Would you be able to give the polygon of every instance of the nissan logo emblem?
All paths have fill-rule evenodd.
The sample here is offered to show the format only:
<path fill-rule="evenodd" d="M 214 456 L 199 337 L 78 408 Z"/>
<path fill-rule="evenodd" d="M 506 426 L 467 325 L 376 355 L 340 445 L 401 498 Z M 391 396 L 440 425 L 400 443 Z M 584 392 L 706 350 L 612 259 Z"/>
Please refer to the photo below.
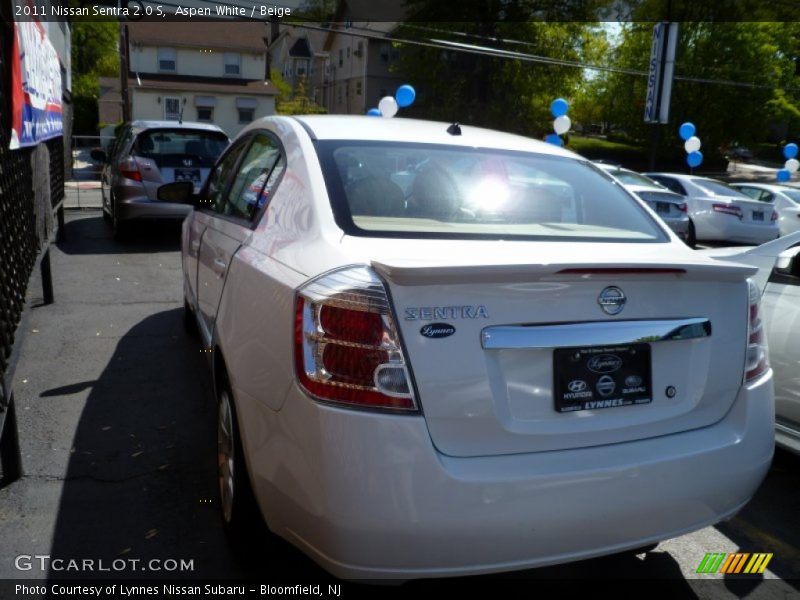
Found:
<path fill-rule="evenodd" d="M 598 297 L 598 303 L 604 312 L 610 315 L 618 315 L 623 309 L 626 302 L 626 296 L 620 288 L 615 286 L 609 286 L 602 290 Z"/>

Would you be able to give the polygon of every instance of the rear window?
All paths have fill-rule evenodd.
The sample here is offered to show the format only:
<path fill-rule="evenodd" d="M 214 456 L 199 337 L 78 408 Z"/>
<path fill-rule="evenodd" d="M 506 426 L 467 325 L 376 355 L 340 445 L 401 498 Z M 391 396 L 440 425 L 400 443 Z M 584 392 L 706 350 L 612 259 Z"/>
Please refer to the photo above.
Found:
<path fill-rule="evenodd" d="M 722 182 L 704 179 L 693 179 L 690 181 L 708 193 L 712 195 L 742 197 L 748 198 L 748 196 L 740 191 Z"/>
<path fill-rule="evenodd" d="M 189 157 L 196 160 L 202 165 L 211 166 L 222 152 L 228 146 L 228 138 L 221 132 L 197 130 L 180 130 L 161 129 L 146 131 L 138 135 L 134 148 L 135 155 L 158 160 L 164 157 Z"/>
<path fill-rule="evenodd" d="M 380 237 L 523 239 L 584 239 L 608 241 L 647 242 L 664 241 L 668 239 L 647 213 L 617 183 L 588 162 L 540 154 L 426 144 L 325 140 L 316 144 L 337 222 L 347 234 Z"/>
<path fill-rule="evenodd" d="M 620 171 L 608 171 L 622 183 L 628 185 L 653 186 L 662 187 L 660 184 L 643 175 L 630 171 L 618 170 Z"/>

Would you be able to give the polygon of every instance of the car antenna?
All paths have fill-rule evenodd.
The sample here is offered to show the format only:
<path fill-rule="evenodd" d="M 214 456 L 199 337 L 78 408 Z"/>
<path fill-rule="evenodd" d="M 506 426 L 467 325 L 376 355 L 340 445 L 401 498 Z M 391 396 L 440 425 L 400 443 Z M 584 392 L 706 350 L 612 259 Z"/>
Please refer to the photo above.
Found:
<path fill-rule="evenodd" d="M 447 133 L 454 136 L 458 136 L 462 135 L 461 129 L 459 124 L 458 122 L 454 122 L 446 129 Z"/>

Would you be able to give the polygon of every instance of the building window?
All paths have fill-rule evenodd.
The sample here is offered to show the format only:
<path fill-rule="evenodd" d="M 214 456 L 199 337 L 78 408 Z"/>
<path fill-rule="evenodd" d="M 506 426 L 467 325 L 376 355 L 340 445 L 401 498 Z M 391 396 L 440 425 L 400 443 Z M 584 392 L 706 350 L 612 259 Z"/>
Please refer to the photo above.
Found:
<path fill-rule="evenodd" d="M 241 59 L 241 55 L 238 53 L 224 53 L 224 72 L 225 76 L 234 76 L 238 77 L 241 73 L 240 69 Z"/>
<path fill-rule="evenodd" d="M 338 66 L 341 67 L 343 66 L 343 49 L 340 48 L 338 54 Z"/>
<path fill-rule="evenodd" d="M 356 92 L 355 92 L 358 96 L 362 95 L 362 82 L 363 81 L 360 80 L 356 81 Z"/>
<path fill-rule="evenodd" d="M 179 120 L 181 116 L 181 99 L 177 97 L 164 97 L 164 116 L 165 120 Z"/>
<path fill-rule="evenodd" d="M 213 122 L 213 108 L 209 107 L 197 107 L 197 120 L 201 122 Z"/>
<path fill-rule="evenodd" d="M 346 56 L 349 60 L 351 52 L 351 48 L 348 46 L 346 49 Z"/>
<path fill-rule="evenodd" d="M 173 48 L 157 48 L 158 66 L 158 70 L 162 72 L 176 72 L 176 50 Z"/>
<path fill-rule="evenodd" d="M 236 98 L 236 105 L 238 113 L 238 121 L 240 124 L 249 123 L 253 121 L 255 117 L 254 115 L 257 104 L 257 100 L 254 98 Z"/>

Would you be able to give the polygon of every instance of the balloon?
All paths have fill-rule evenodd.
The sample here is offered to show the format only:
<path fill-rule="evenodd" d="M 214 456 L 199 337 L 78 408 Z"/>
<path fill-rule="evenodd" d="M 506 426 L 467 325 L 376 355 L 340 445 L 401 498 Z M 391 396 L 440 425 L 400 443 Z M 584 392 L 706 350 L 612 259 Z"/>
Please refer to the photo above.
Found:
<path fill-rule="evenodd" d="M 796 157 L 798 153 L 798 145 L 794 143 L 790 143 L 783 147 L 783 153 L 786 159 L 792 159 Z"/>
<path fill-rule="evenodd" d="M 685 141 L 684 148 L 687 153 L 691 153 L 699 150 L 701 146 L 701 141 L 697 136 L 692 136 Z"/>
<path fill-rule="evenodd" d="M 545 138 L 545 142 L 558 146 L 562 146 L 563 142 L 559 135 L 555 134 L 548 134 Z"/>
<path fill-rule="evenodd" d="M 780 169 L 779 171 L 778 169 L 776 176 L 778 181 L 781 182 L 785 182 L 790 180 L 791 178 L 791 173 L 786 169 Z"/>
<path fill-rule="evenodd" d="M 703 156 L 702 152 L 698 151 L 693 151 L 687 155 L 687 164 L 691 167 L 696 167 L 700 165 L 703 161 Z"/>
<path fill-rule="evenodd" d="M 395 95 L 396 101 L 399 107 L 405 107 L 409 106 L 414 102 L 416 94 L 414 89 L 411 85 L 405 84 L 400 86 L 397 90 Z"/>
<path fill-rule="evenodd" d="M 381 111 L 377 108 L 372 108 L 368 110 L 366 114 L 369 116 L 381 116 Z"/>
<path fill-rule="evenodd" d="M 571 125 L 571 121 L 569 117 L 565 115 L 561 115 L 554 120 L 553 125 L 556 134 L 563 134 L 569 131 Z"/>
<path fill-rule="evenodd" d="M 693 123 L 689 122 L 684 122 L 679 129 L 679 135 L 683 140 L 687 140 L 695 135 L 696 129 Z"/>
<path fill-rule="evenodd" d="M 382 116 L 386 118 L 391 118 L 397 113 L 398 109 L 398 104 L 394 97 L 387 96 L 382 98 L 379 102 L 378 107 Z"/>
<path fill-rule="evenodd" d="M 569 104 L 565 99 L 561 98 L 556 98 L 551 104 L 550 109 L 553 117 L 557 117 L 564 116 L 568 112 Z"/>
<path fill-rule="evenodd" d="M 792 158 L 785 162 L 785 169 L 791 172 L 797 172 L 800 167 L 800 162 L 796 159 Z"/>

